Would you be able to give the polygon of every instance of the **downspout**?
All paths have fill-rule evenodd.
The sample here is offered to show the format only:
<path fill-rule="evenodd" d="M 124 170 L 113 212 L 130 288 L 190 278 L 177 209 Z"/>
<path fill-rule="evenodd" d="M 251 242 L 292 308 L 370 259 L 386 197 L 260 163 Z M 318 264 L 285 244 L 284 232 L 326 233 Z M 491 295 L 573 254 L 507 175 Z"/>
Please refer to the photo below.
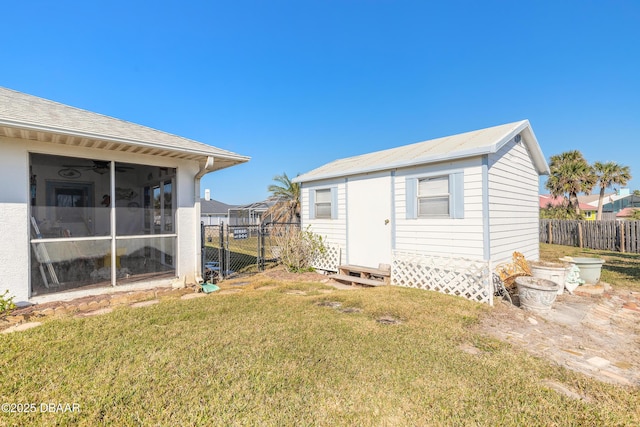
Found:
<path fill-rule="evenodd" d="M 194 201 L 196 220 L 196 226 L 197 230 L 196 235 L 199 235 L 201 231 L 200 223 L 201 219 L 200 186 L 201 178 L 208 173 L 213 171 L 214 161 L 214 156 L 207 156 L 205 163 L 201 165 L 200 170 L 196 173 L 194 181 Z M 196 260 L 195 273 L 196 271 L 195 279 L 198 284 L 204 282 L 202 267 L 202 247 L 199 245 L 202 240 L 202 236 L 197 242 L 198 247 Z"/>

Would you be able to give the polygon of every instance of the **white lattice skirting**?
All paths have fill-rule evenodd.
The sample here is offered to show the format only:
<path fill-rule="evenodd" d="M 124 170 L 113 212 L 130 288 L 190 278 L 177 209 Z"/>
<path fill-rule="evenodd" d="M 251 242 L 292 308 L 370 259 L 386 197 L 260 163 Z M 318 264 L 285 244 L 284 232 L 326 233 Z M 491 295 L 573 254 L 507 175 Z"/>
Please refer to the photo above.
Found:
<path fill-rule="evenodd" d="M 329 244 L 325 243 L 326 250 L 324 254 L 320 254 L 314 259 L 311 266 L 317 270 L 322 270 L 326 271 L 337 272 L 341 261 L 341 249 L 339 245 L 335 244 Z"/>
<path fill-rule="evenodd" d="M 460 258 L 440 257 L 421 254 L 394 251 L 393 256 L 391 275 L 391 285 L 411 287 L 464 297 L 473 301 L 485 303 L 493 305 L 493 286 L 491 280 L 491 273 L 490 262 Z"/>

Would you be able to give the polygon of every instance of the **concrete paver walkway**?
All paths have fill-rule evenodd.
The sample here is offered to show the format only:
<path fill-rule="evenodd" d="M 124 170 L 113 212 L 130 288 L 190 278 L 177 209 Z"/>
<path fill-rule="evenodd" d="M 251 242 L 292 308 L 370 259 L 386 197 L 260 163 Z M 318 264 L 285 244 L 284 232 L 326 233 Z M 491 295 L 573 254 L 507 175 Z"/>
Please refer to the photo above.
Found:
<path fill-rule="evenodd" d="M 640 385 L 640 293 L 627 291 L 616 291 L 608 287 L 601 296 L 585 296 L 564 294 L 557 299 L 550 312 L 543 314 L 528 312 L 514 306 L 499 303 L 488 317 L 482 319 L 481 328 L 500 339 L 507 341 L 536 355 L 603 381 L 623 385 Z"/>

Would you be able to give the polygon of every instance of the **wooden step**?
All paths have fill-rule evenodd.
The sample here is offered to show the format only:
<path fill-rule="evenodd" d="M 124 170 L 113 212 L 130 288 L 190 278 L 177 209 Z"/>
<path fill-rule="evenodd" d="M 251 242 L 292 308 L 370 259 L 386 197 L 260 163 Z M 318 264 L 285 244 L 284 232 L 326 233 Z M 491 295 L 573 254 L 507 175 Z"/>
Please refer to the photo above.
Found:
<path fill-rule="evenodd" d="M 338 266 L 338 270 L 340 274 L 356 273 L 364 277 L 371 275 L 382 277 L 390 277 L 390 269 L 385 269 L 355 265 L 346 264 Z"/>
<path fill-rule="evenodd" d="M 329 278 L 335 280 L 343 282 L 347 282 L 353 285 L 357 284 L 369 286 L 381 286 L 387 284 L 381 280 L 372 279 L 345 274 L 334 274 L 329 276 Z"/>

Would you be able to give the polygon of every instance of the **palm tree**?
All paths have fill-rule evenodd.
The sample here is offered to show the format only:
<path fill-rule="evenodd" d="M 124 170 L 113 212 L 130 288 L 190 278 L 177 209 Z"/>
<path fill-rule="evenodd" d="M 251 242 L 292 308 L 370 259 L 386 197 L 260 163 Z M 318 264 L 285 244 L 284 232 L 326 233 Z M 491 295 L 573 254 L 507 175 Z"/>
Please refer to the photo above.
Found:
<path fill-rule="evenodd" d="M 631 178 L 630 170 L 628 166 L 623 166 L 613 162 L 595 162 L 593 166 L 597 176 L 600 189 L 598 208 L 596 220 L 602 220 L 603 199 L 604 200 L 605 189 L 614 185 L 618 185 L 622 186 L 626 185 Z"/>
<path fill-rule="evenodd" d="M 545 186 L 551 193 L 555 197 L 563 196 L 568 197 L 569 204 L 574 210 L 578 216 L 581 214 L 578 201 L 577 194 L 580 193 L 590 194 L 598 179 L 593 169 L 584 158 L 581 152 L 577 150 L 573 150 L 556 155 L 550 157 L 550 175 Z"/>
<path fill-rule="evenodd" d="M 264 213 L 271 216 L 273 222 L 300 222 L 300 192 L 301 194 L 300 184 L 292 182 L 285 172 L 281 175 L 277 175 L 272 179 L 279 184 L 273 184 L 268 187 L 268 191 L 272 193 L 272 197 L 276 202 Z"/>

